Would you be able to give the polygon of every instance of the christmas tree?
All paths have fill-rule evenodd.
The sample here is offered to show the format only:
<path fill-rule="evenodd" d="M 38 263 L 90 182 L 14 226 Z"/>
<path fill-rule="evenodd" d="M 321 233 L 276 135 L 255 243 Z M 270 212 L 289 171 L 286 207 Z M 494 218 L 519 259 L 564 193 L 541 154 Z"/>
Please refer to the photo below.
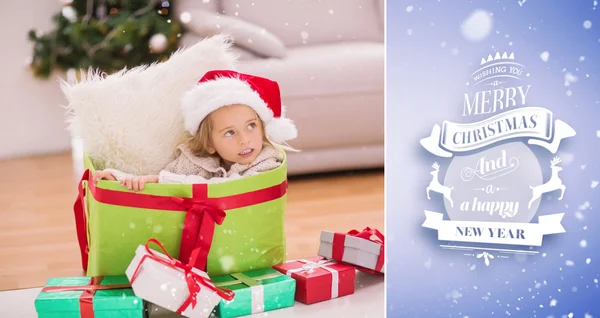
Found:
<path fill-rule="evenodd" d="M 123 69 L 165 60 L 177 49 L 183 30 L 173 17 L 173 0 L 61 0 L 63 7 L 61 11 L 53 16 L 53 21 L 56 27 L 53 31 L 43 34 L 35 30 L 29 31 L 29 39 L 34 42 L 33 53 L 30 63 L 30 67 L 37 78 L 48 78 L 54 70 L 59 69 L 64 71 L 94 68 L 110 73 Z"/>

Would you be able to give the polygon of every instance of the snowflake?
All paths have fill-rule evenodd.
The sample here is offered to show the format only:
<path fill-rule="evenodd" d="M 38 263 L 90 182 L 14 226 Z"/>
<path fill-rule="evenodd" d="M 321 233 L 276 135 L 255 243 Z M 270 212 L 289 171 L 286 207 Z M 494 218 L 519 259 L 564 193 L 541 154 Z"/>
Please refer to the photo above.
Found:
<path fill-rule="evenodd" d="M 545 51 L 540 54 L 540 59 L 541 57 L 542 61 L 547 62 L 549 58 L 549 52 Z"/>

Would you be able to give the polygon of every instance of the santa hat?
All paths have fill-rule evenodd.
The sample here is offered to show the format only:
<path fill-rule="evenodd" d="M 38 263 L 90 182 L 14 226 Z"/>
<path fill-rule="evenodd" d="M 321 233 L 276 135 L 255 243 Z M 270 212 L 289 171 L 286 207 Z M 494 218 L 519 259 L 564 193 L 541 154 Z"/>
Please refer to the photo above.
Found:
<path fill-rule="evenodd" d="M 195 135 L 199 128 L 200 123 L 212 112 L 224 106 L 239 104 L 247 105 L 253 109 L 264 123 L 266 133 L 272 142 L 281 142 L 297 138 L 297 129 L 291 120 L 283 117 L 284 110 L 281 101 L 279 86 L 277 82 L 261 77 L 240 73 L 230 70 L 214 70 L 208 72 L 203 76 L 195 87 L 185 93 L 182 99 L 182 106 L 185 128 L 190 134 Z"/>

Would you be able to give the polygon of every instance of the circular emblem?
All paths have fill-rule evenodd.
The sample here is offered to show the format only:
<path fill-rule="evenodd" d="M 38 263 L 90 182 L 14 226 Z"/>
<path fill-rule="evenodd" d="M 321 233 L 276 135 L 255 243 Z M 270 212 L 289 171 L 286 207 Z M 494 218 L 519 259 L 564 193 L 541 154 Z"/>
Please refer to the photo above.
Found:
<path fill-rule="evenodd" d="M 449 189 L 450 195 L 444 195 L 444 202 L 449 218 L 454 221 L 480 221 L 529 223 L 535 215 L 541 199 L 534 197 L 534 187 L 543 183 L 541 167 L 534 153 L 522 142 L 512 142 L 494 147 L 471 155 L 454 157 L 447 170 L 443 184 Z"/>

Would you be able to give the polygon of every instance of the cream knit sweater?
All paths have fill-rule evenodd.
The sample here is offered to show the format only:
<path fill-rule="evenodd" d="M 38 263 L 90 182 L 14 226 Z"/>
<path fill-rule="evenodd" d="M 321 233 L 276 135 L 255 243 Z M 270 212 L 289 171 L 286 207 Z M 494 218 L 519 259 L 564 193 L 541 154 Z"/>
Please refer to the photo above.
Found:
<path fill-rule="evenodd" d="M 220 165 L 221 158 L 215 157 L 198 157 L 194 155 L 187 145 L 180 145 L 177 149 L 178 157 L 159 172 L 159 183 L 180 183 L 184 184 L 205 183 L 216 183 L 247 176 L 249 176 L 274 169 L 280 166 L 283 161 L 283 153 L 267 144 L 264 144 L 263 149 L 251 164 L 242 164 L 234 163 L 228 171 Z M 115 169 L 106 169 L 119 181 L 132 176 Z"/>

